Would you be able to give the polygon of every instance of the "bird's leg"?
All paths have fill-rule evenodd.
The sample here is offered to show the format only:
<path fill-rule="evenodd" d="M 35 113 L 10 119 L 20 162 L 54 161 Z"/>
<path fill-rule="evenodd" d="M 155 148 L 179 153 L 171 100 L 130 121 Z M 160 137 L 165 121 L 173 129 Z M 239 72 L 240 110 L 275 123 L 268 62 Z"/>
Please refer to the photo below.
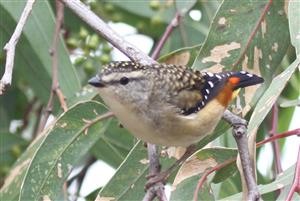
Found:
<path fill-rule="evenodd" d="M 190 145 L 186 150 L 184 154 L 176 161 L 166 170 L 158 173 L 156 174 L 150 174 L 146 177 L 148 181 L 147 182 L 145 186 L 146 189 L 148 189 L 156 183 L 159 182 L 163 182 L 164 184 L 166 180 L 176 168 L 180 165 L 196 151 L 196 145 Z"/>

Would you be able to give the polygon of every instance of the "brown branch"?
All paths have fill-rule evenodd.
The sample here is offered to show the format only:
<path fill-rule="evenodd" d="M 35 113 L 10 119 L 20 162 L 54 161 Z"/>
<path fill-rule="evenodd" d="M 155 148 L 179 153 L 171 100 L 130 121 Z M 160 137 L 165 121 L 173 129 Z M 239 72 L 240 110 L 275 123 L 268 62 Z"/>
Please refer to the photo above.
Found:
<path fill-rule="evenodd" d="M 206 172 L 204 173 L 200 179 L 194 192 L 194 196 L 193 199 L 194 201 L 198 201 L 198 195 L 199 191 L 202 187 L 208 176 L 212 173 L 219 170 L 224 167 L 236 161 L 236 158 L 232 158 L 227 160 L 222 163 L 221 163 L 210 169 Z"/>
<path fill-rule="evenodd" d="M 300 128 L 299 128 L 289 131 L 278 134 L 268 138 L 257 143 L 256 146 L 259 147 L 266 143 L 271 142 L 278 139 L 284 138 L 289 136 L 296 135 L 300 136 Z"/>
<path fill-rule="evenodd" d="M 272 0 L 269 0 L 269 1 L 265 6 L 256 24 L 254 29 L 251 33 L 247 41 L 245 48 L 244 47 L 243 51 L 237 60 L 233 65 L 233 67 L 235 67 L 241 62 L 249 47 L 251 42 L 256 34 L 263 20 L 264 20 L 265 16 L 269 10 L 272 3 Z"/>
<path fill-rule="evenodd" d="M 205 173 L 200 179 L 196 188 L 194 192 L 194 196 L 193 200 L 195 201 L 198 200 L 198 193 L 199 191 L 202 187 L 208 176 L 212 173 L 219 170 L 224 167 L 236 161 L 236 158 L 231 158 L 233 159 L 229 159 L 218 165 L 212 168 L 206 172 Z M 256 144 L 256 147 L 259 147 L 266 143 L 275 141 L 275 140 L 286 137 L 294 135 L 300 135 L 300 128 L 298 129 L 297 129 L 289 131 L 273 136 L 261 141 Z M 299 178 L 299 176 L 297 177 L 294 178 Z M 299 159 L 299 156 L 298 157 Z"/>
<path fill-rule="evenodd" d="M 174 18 L 173 18 L 171 22 L 167 27 L 163 35 L 160 39 L 158 43 L 151 56 L 153 59 L 157 59 L 159 56 L 159 54 L 166 41 L 170 36 L 174 29 L 175 28 L 178 26 L 181 19 L 181 14 L 177 11 Z"/>
<path fill-rule="evenodd" d="M 286 201 L 291 201 L 294 193 L 297 192 L 299 195 L 300 193 L 300 145 L 299 147 L 297 163 L 295 170 L 294 180 L 291 188 L 286 199 Z"/>
<path fill-rule="evenodd" d="M 115 47 L 122 52 L 128 57 L 132 60 L 135 61 L 139 62 L 143 64 L 152 64 L 157 62 L 152 59 L 148 56 L 148 55 L 144 53 L 136 47 L 131 44 L 127 42 L 117 33 L 113 30 L 102 20 L 86 6 L 81 2 L 80 1 L 70 0 L 59 0 L 62 2 L 70 9 L 75 13 L 92 28 L 96 31 Z"/>
<path fill-rule="evenodd" d="M 64 96 L 59 86 L 58 73 L 58 47 L 59 38 L 64 16 L 64 5 L 58 0 L 56 0 L 56 14 L 55 29 L 53 37 L 52 46 L 50 50 L 50 54 L 52 58 L 52 84 L 49 99 L 45 110 L 39 126 L 38 133 L 42 131 L 44 128 L 49 117 L 52 112 L 54 100 L 54 98 L 55 94 L 58 98 L 61 106 L 64 112 L 67 111 L 67 104 L 66 104 Z"/>
<path fill-rule="evenodd" d="M 275 162 L 275 169 L 276 175 L 281 174 L 279 173 L 283 172 L 281 164 L 280 154 L 280 150 L 278 141 L 273 141 L 272 144 L 274 154 Z M 269 136 L 271 137 L 275 135 L 276 135 L 277 131 L 278 123 L 278 108 L 276 103 L 275 103 L 272 108 L 272 117 L 271 130 L 269 132 Z"/>
<path fill-rule="evenodd" d="M 236 141 L 239 153 L 241 165 L 242 165 L 242 171 L 241 176 L 244 177 L 246 184 L 248 192 L 247 195 L 247 199 L 252 201 L 253 200 L 259 200 L 260 196 L 257 186 L 256 181 L 254 176 L 255 174 L 253 170 L 254 166 L 250 157 L 249 148 L 248 149 L 247 128 L 247 124 L 246 120 L 243 119 L 227 110 L 226 110 L 223 116 L 223 119 L 229 123 L 233 128 L 233 134 Z"/>
<path fill-rule="evenodd" d="M 148 154 L 149 164 L 149 175 L 153 175 L 158 174 L 160 173 L 161 167 L 159 161 L 159 155 L 157 150 L 157 146 L 153 144 L 147 143 Z M 156 197 L 161 201 L 167 201 L 166 194 L 165 196 L 164 190 L 164 186 L 163 182 L 158 182 L 148 189 L 143 199 L 143 201 L 150 201 L 154 199 Z"/>
<path fill-rule="evenodd" d="M 86 124 L 83 128 L 84 133 L 87 133 L 88 128 L 92 125 L 99 121 L 101 121 L 107 118 L 113 117 L 114 115 L 113 113 L 109 111 L 109 112 L 104 113 L 106 114 L 101 115 L 96 118 L 92 120 L 85 120 Z"/>
<path fill-rule="evenodd" d="M 13 34 L 12 35 L 9 41 L 5 44 L 4 49 L 6 52 L 6 58 L 5 71 L 0 81 L 0 95 L 4 94 L 5 88 L 6 86 L 11 84 L 14 64 L 15 50 L 20 37 L 24 26 L 28 18 L 28 17 L 32 10 L 35 0 L 28 0 L 26 4 L 19 20 Z"/>

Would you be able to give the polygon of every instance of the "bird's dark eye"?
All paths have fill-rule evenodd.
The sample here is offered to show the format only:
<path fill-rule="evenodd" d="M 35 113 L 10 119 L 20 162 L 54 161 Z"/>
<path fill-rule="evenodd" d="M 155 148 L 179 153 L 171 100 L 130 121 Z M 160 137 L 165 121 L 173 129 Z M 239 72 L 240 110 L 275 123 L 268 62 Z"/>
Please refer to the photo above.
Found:
<path fill-rule="evenodd" d="M 120 84 L 124 85 L 128 84 L 129 80 L 130 79 L 126 77 L 122 77 L 120 80 Z"/>

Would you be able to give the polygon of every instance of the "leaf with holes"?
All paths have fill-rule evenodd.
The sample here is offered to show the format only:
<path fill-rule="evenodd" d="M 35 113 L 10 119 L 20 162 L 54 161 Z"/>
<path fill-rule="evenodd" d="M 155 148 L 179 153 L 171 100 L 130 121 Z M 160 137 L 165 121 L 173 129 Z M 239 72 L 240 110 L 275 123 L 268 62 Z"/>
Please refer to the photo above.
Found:
<path fill-rule="evenodd" d="M 219 72 L 223 70 L 243 70 L 263 76 L 267 85 L 271 82 L 273 76 L 282 59 L 284 56 L 289 45 L 289 38 L 286 7 L 288 1 L 245 1 L 233 0 L 231 1 L 224 1 L 218 11 L 213 21 L 208 35 L 193 66 L 199 69 L 205 69 L 212 72 Z M 239 97 L 242 108 L 243 115 L 245 115 L 263 92 L 263 88 L 257 92 L 258 85 L 244 89 L 244 93 L 241 93 Z"/>

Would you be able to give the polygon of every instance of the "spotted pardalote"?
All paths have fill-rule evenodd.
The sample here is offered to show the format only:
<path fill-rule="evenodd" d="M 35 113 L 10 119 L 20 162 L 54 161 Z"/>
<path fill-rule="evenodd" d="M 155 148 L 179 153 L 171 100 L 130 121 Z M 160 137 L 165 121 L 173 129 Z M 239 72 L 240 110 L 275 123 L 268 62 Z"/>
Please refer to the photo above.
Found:
<path fill-rule="evenodd" d="M 215 73 L 195 71 L 183 66 L 168 64 L 163 64 L 143 65 L 137 62 L 123 61 L 113 62 L 103 67 L 100 73 L 88 81 L 90 84 L 98 88 L 101 97 L 120 121 L 125 128 L 138 138 L 146 142 L 168 146 L 188 146 L 197 142 L 204 137 L 212 132 L 220 120 L 225 110 L 232 99 L 236 90 L 263 82 L 262 78 L 258 76 L 244 71 Z"/>

